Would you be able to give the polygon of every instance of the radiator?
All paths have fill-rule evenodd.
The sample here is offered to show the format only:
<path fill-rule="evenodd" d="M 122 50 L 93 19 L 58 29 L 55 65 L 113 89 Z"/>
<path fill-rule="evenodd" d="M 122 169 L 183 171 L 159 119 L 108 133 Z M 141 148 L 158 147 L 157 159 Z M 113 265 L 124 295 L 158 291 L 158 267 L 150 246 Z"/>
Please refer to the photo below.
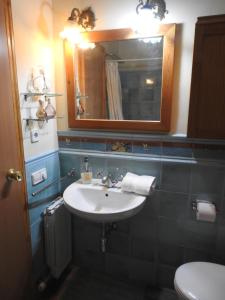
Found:
<path fill-rule="evenodd" d="M 51 275 L 55 278 L 59 278 L 62 273 L 65 269 L 71 260 L 72 256 L 71 233 L 71 216 L 65 207 L 63 203 L 63 197 L 55 201 L 45 210 L 44 217 L 44 223 L 45 245 L 46 261 L 48 266 L 50 270 Z"/>

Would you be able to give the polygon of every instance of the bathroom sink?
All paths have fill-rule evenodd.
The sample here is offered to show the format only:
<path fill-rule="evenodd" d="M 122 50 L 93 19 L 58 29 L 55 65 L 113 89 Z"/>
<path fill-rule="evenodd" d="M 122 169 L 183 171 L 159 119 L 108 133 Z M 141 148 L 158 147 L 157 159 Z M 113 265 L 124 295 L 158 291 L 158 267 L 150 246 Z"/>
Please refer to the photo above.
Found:
<path fill-rule="evenodd" d="M 63 196 L 65 204 L 69 211 L 78 216 L 82 217 L 91 221 L 100 222 L 113 222 L 122 220 L 132 216 L 138 213 L 141 209 L 145 203 L 146 197 L 134 194 L 121 191 L 121 189 L 117 188 L 108 188 L 100 184 L 101 181 L 98 179 L 94 179 L 92 184 L 83 184 L 79 181 L 76 182 L 67 187 L 67 188 L 64 192 Z"/>

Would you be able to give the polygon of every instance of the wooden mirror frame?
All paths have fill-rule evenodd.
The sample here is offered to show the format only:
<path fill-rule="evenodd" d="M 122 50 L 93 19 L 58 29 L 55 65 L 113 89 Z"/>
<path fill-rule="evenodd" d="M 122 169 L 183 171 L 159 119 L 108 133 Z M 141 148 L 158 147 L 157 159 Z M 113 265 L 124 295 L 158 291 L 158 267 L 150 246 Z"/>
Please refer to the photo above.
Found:
<path fill-rule="evenodd" d="M 74 95 L 76 90 L 75 83 L 73 59 L 73 51 L 75 51 L 74 47 L 66 41 L 64 43 L 65 62 L 66 70 L 67 92 L 68 116 L 69 129 L 70 128 L 95 129 L 125 131 L 150 132 L 148 131 L 166 132 L 170 132 L 171 115 L 172 99 L 173 77 L 175 42 L 176 24 L 162 24 L 157 34 L 151 36 L 164 36 L 163 51 L 162 85 L 161 106 L 161 120 L 159 121 L 114 120 L 98 119 L 84 119 L 76 120 L 76 103 Z M 84 37 L 89 41 L 94 43 L 106 41 L 121 40 L 141 38 L 130 29 L 117 29 L 113 30 L 95 31 L 83 33 Z"/>

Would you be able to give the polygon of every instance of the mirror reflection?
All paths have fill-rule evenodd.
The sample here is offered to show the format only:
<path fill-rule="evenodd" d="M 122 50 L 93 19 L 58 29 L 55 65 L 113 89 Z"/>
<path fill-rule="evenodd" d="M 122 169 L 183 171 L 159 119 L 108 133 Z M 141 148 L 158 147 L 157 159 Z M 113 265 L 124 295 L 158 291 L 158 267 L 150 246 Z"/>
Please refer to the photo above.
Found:
<path fill-rule="evenodd" d="M 137 120 L 160 121 L 162 86 L 163 45 L 164 40 L 163 36 L 140 39 L 116 40 L 108 42 L 104 42 L 96 43 L 96 47 L 91 50 L 78 50 L 75 55 L 76 93 L 76 119 L 95 119 L 118 120 Z"/>

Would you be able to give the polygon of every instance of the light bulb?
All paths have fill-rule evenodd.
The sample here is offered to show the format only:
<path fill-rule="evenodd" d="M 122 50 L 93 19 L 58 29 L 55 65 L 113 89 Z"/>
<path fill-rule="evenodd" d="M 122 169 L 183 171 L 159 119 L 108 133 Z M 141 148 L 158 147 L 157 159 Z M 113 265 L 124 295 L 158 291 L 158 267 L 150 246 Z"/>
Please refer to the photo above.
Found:
<path fill-rule="evenodd" d="M 137 14 L 137 19 L 134 26 L 133 27 L 134 31 L 144 37 L 147 37 L 158 32 L 160 23 L 160 20 L 155 17 L 155 11 L 151 9 L 147 8 L 145 9 L 140 9 L 138 16 Z"/>
<path fill-rule="evenodd" d="M 81 33 L 79 27 L 75 24 L 67 22 L 67 24 L 64 28 L 64 30 L 60 33 L 60 37 L 64 39 L 67 39 L 70 43 L 75 44 L 79 44 L 82 40 Z"/>
<path fill-rule="evenodd" d="M 71 22 L 67 22 L 66 26 L 65 26 L 63 31 L 60 33 L 60 37 L 63 39 L 67 39 L 71 44 L 76 46 L 76 45 L 81 49 L 94 49 L 95 47 L 95 43 L 92 43 L 87 40 L 85 40 L 80 29 L 78 25 Z"/>

